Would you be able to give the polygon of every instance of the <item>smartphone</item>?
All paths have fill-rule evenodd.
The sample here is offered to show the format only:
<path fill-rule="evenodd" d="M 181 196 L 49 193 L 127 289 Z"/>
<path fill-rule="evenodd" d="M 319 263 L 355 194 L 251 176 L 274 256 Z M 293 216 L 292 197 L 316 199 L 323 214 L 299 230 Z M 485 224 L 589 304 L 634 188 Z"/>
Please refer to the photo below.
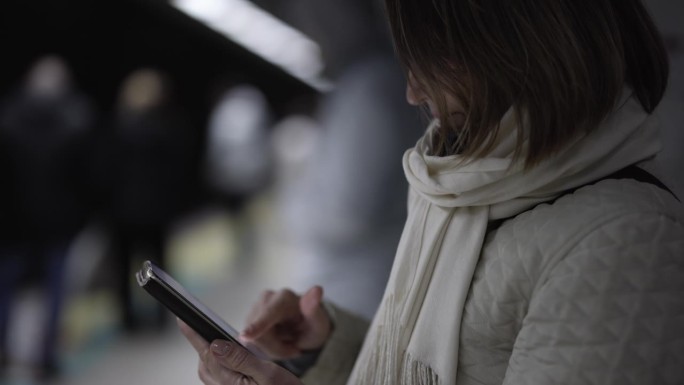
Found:
<path fill-rule="evenodd" d="M 145 261 L 140 269 L 136 274 L 136 279 L 139 285 L 198 333 L 208 342 L 218 339 L 229 340 L 242 345 L 238 339 L 239 333 L 226 322 L 190 293 L 179 283 L 163 270 L 150 261 Z"/>
<path fill-rule="evenodd" d="M 163 270 L 150 261 L 145 261 L 140 269 L 136 274 L 136 279 L 139 285 L 199 334 L 208 342 L 218 339 L 228 340 L 240 345 L 261 359 L 268 360 L 267 356 L 254 346 L 246 346 L 238 340 L 239 333 L 219 316 L 190 293 L 179 283 Z M 273 361 L 277 364 L 297 375 L 301 375 L 301 369 L 294 363 L 287 361 Z"/>

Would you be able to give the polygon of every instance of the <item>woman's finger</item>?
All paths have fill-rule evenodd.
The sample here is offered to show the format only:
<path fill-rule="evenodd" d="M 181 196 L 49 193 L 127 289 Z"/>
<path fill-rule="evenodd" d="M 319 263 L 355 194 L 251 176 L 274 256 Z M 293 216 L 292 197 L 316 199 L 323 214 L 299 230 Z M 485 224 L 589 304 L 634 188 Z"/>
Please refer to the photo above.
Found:
<path fill-rule="evenodd" d="M 240 342 L 245 346 L 250 348 L 254 347 L 272 359 L 286 359 L 295 357 L 301 354 L 301 350 L 296 344 L 297 342 L 294 334 L 289 337 L 285 336 L 277 330 L 280 328 L 277 326 L 263 334 L 258 339 L 253 340 L 243 335 L 239 337 Z"/>
<path fill-rule="evenodd" d="M 213 360 L 221 367 L 233 371 L 239 372 L 249 376 L 258 370 L 262 365 L 262 361 L 245 349 L 234 343 L 222 340 L 217 340 L 211 343 L 210 348 Z"/>
<path fill-rule="evenodd" d="M 210 348 L 212 355 L 207 364 L 211 373 L 215 373 L 223 379 L 230 379 L 234 381 L 245 381 L 250 378 L 254 380 L 254 383 L 276 383 L 284 385 L 287 381 L 272 381 L 278 377 L 274 374 L 280 372 L 280 376 L 286 379 L 293 377 L 290 373 L 271 362 L 261 360 L 247 350 L 237 344 L 222 340 L 217 340 L 212 343 Z"/>
<path fill-rule="evenodd" d="M 223 366 L 221 357 L 218 357 L 211 353 L 204 365 L 205 377 L 217 383 L 215 384 L 246 384 L 253 383 L 249 376 L 235 371 Z"/>
<path fill-rule="evenodd" d="M 298 348 L 305 350 L 320 348 L 329 337 L 332 328 L 332 324 L 329 316 L 322 305 L 323 291 L 322 287 L 318 286 L 314 286 L 307 291 L 301 298 L 299 302 L 300 309 L 304 319 L 297 344 Z"/>
<path fill-rule="evenodd" d="M 307 291 L 301 298 L 299 302 L 300 308 L 305 318 L 313 318 L 321 304 L 322 299 L 323 295 L 323 290 L 321 286 L 314 286 Z"/>
<path fill-rule="evenodd" d="M 256 316 L 249 323 L 246 329 L 242 332 L 242 336 L 249 340 L 254 340 L 259 338 L 270 330 L 277 324 L 287 320 L 288 318 L 295 317 L 299 314 L 298 296 L 289 290 L 285 289 L 280 291 L 274 295 L 271 295 L 266 302 L 261 304 Z"/>
<path fill-rule="evenodd" d="M 247 326 L 245 330 L 249 329 L 250 325 L 257 320 L 262 318 L 264 316 L 262 314 L 269 305 L 276 292 L 271 290 L 267 290 L 262 292 L 260 298 L 252 307 L 246 320 Z"/>
<path fill-rule="evenodd" d="M 210 372 L 208 367 L 206 363 L 201 360 L 198 367 L 198 376 L 202 382 L 206 385 L 221 385 L 218 379 L 213 376 Z"/>

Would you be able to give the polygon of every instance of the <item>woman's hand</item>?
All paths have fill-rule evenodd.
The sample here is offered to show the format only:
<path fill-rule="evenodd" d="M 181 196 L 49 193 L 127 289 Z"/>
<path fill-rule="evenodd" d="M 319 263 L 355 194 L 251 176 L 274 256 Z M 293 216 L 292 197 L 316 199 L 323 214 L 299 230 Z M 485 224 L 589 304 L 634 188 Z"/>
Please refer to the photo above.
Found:
<path fill-rule="evenodd" d="M 254 344 L 261 350 L 272 358 L 279 360 L 291 359 L 301 355 L 304 351 L 321 349 L 331 335 L 332 325 L 329 317 L 321 302 L 324 290 L 319 286 L 313 286 L 304 295 L 300 296 L 287 289 L 276 292 L 272 291 L 267 291 L 263 293 L 259 302 L 253 307 L 247 322 L 247 328 L 241 333 L 241 339 L 245 342 Z"/>
<path fill-rule="evenodd" d="M 245 385 L 249 384 L 256 385 L 303 385 L 296 376 L 272 362 L 261 360 L 238 344 L 222 340 L 215 340 L 210 344 L 186 324 L 179 319 L 178 323 L 182 332 L 199 354 L 200 360 L 198 372 L 200 378 L 205 385 Z"/>

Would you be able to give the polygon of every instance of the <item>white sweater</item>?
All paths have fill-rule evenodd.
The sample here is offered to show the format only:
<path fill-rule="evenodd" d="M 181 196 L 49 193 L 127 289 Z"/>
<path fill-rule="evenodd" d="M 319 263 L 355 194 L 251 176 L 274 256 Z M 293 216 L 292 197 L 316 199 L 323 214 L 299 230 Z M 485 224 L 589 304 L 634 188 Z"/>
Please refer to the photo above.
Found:
<path fill-rule="evenodd" d="M 684 208 L 670 193 L 650 184 L 623 179 L 602 181 L 594 185 L 584 187 L 550 204 L 542 204 L 507 221 L 500 227 L 488 232 L 469 292 L 461 325 L 457 384 L 684 384 Z M 368 323 L 340 309 L 336 309 L 334 334 L 322 352 L 316 365 L 302 378 L 306 384 L 327 385 L 345 384 L 362 343 Z"/>

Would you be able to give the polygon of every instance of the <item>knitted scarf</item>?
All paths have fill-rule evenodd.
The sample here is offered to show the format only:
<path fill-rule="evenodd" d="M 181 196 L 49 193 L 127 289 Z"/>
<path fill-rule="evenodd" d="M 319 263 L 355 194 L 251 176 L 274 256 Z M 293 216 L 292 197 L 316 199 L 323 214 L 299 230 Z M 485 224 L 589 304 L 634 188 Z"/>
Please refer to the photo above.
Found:
<path fill-rule="evenodd" d="M 435 127 L 431 126 L 415 147 L 407 151 L 403 158 L 403 165 L 410 187 L 408 215 L 384 297 L 371 326 L 348 384 L 381 385 L 454 384 L 457 376 L 461 320 L 472 277 L 480 255 L 489 221 L 514 216 L 542 202 L 550 200 L 567 190 L 601 178 L 627 166 L 653 157 L 660 149 L 656 119 L 644 112 L 638 101 L 626 92 L 613 114 L 596 130 L 579 138 L 551 159 L 527 171 L 512 161 L 515 144 L 515 119 L 510 111 L 501 121 L 502 132 L 507 133 L 488 157 L 465 163 L 460 156 L 431 157 L 429 142 Z"/>

